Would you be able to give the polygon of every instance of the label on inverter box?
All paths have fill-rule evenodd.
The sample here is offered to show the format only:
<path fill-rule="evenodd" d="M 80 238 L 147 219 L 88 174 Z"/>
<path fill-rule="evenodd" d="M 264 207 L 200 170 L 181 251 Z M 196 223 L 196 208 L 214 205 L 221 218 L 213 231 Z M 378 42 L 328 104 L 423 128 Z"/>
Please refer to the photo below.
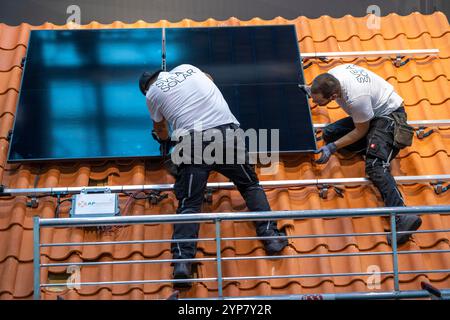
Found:
<path fill-rule="evenodd" d="M 117 208 L 116 202 L 117 202 L 117 194 L 80 194 L 75 196 L 74 211 L 74 215 L 91 215 L 116 214 Z"/>

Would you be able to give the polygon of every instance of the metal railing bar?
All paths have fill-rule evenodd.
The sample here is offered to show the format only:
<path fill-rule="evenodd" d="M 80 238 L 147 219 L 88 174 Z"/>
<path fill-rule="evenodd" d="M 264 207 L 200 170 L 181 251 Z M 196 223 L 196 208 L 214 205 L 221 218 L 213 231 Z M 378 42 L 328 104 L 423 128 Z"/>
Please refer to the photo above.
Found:
<path fill-rule="evenodd" d="M 262 280 L 266 279 L 267 280 L 273 279 L 308 278 L 316 278 L 335 277 L 339 277 L 364 276 L 368 276 L 373 275 L 373 273 L 366 272 L 362 273 L 338 273 L 332 274 L 328 273 L 320 274 L 308 274 L 286 275 L 264 276 L 257 276 L 235 277 L 224 277 L 223 280 L 226 281 L 253 280 Z M 381 272 L 376 274 L 383 275 L 392 275 L 395 273 L 392 271 Z"/>
<path fill-rule="evenodd" d="M 369 273 L 346 273 L 324 274 L 315 274 L 293 275 L 289 275 L 267 276 L 259 276 L 237 277 L 224 277 L 223 280 L 226 281 L 252 280 L 263 280 L 278 279 L 301 278 L 313 278 L 336 277 L 342 277 L 349 276 L 347 277 L 358 276 L 370 276 L 374 273 Z M 402 274 L 418 274 L 425 273 L 423 274 L 432 273 L 449 273 L 450 269 L 445 269 L 443 270 L 420 270 L 400 271 L 397 273 Z M 381 275 L 394 275 L 394 270 L 389 272 L 381 272 L 377 274 Z"/>
<path fill-rule="evenodd" d="M 403 299 L 426 298 L 430 298 L 430 293 L 425 290 L 407 290 L 409 291 L 394 292 L 390 291 L 378 292 L 374 292 L 330 293 L 306 294 L 279 295 L 257 296 L 232 296 L 224 297 L 224 300 L 298 300 L 346 300 L 350 299 L 359 300 L 392 299 Z M 179 300 L 203 300 L 203 298 L 179 298 Z M 445 296 L 450 295 L 450 290 L 441 290 L 442 295 Z M 211 297 L 205 300 L 218 300 L 218 298 Z"/>
<path fill-rule="evenodd" d="M 217 267 L 218 287 L 218 294 L 219 298 L 223 298 L 223 281 L 221 251 L 221 222 L 220 220 L 216 220 L 215 224 L 216 240 L 216 245 L 217 263 Z"/>
<path fill-rule="evenodd" d="M 174 240 L 170 239 L 166 240 L 145 240 L 125 241 L 91 242 L 56 243 L 51 244 L 49 243 L 41 244 L 40 247 L 53 247 L 76 246 L 84 246 L 107 245 L 116 245 L 137 244 L 162 243 L 185 242 L 215 241 L 215 238 L 200 238 L 194 239 L 180 239 Z M 370 236 L 382 236 L 390 234 L 390 232 L 375 232 L 371 233 L 359 233 L 337 234 L 306 235 L 281 236 L 261 237 L 253 236 L 255 237 L 223 237 L 221 241 L 248 240 L 255 240 L 276 239 L 280 238 L 293 239 L 324 238 L 337 237 L 347 237 Z M 437 233 L 450 232 L 450 229 L 438 229 L 434 230 L 418 230 L 414 231 L 415 234 L 420 233 Z M 397 231 L 397 234 L 407 233 L 410 231 Z"/>
<path fill-rule="evenodd" d="M 243 240 L 258 240 L 279 238 L 296 239 L 320 238 L 341 237 L 347 237 L 370 236 L 384 236 L 389 234 L 392 232 L 388 231 L 386 232 L 359 233 L 335 234 L 330 234 L 308 235 L 299 235 L 287 236 L 279 237 L 281 236 L 263 237 L 256 237 L 258 236 L 250 237 L 226 237 L 222 238 L 222 241 Z M 431 233 L 450 232 L 450 229 L 437 229 L 435 230 L 417 230 L 413 233 Z M 397 234 L 401 234 L 410 233 L 410 231 L 397 231 Z"/>
<path fill-rule="evenodd" d="M 409 274 L 430 273 L 450 273 L 450 269 L 438 269 L 436 270 L 415 270 L 403 271 L 399 271 L 399 274 Z"/>
<path fill-rule="evenodd" d="M 174 279 L 152 280 L 142 280 L 118 281 L 96 282 L 70 283 L 72 287 L 83 286 L 90 286 L 111 285 L 122 285 L 141 284 L 145 284 L 168 283 L 180 283 L 189 282 L 208 282 L 217 281 L 217 278 L 193 278 L 189 279 Z M 41 288 L 56 287 L 65 287 L 68 285 L 64 283 L 57 283 L 53 284 L 41 284 L 40 286 Z"/>
<path fill-rule="evenodd" d="M 140 244 L 164 243 L 181 242 L 188 242 L 211 241 L 215 241 L 215 238 L 199 238 L 195 239 L 180 239 L 174 240 L 170 239 L 164 240 L 144 240 L 122 241 L 116 241 L 94 242 L 82 242 L 60 243 L 55 243 L 53 244 L 49 243 L 41 244 L 40 247 L 51 247 L 74 246 L 85 246 L 108 245 L 117 245 Z"/>
<path fill-rule="evenodd" d="M 161 263 L 184 262 L 214 262 L 218 260 L 215 258 L 194 258 L 192 259 L 169 259 L 147 260 L 137 260 L 115 261 L 111 261 L 89 262 L 82 262 L 54 263 L 50 263 L 40 264 L 41 267 L 57 267 L 80 266 L 86 266 L 111 265 L 137 264 L 144 264 Z"/>
<path fill-rule="evenodd" d="M 223 277 L 223 281 L 255 280 L 287 279 L 292 278 L 318 278 L 333 277 L 356 276 L 369 276 L 374 274 L 366 272 L 367 273 L 346 273 L 324 274 L 314 274 L 292 275 L 264 276 L 233 277 Z M 186 282 L 186 279 L 164 279 L 162 280 L 140 280 L 97 282 L 71 283 L 72 286 L 88 286 L 111 285 L 147 284 L 156 283 L 164 283 L 171 282 L 175 283 L 180 282 Z M 446 273 L 450 272 L 450 269 L 445 269 L 443 270 L 421 270 L 399 271 L 399 274 L 408 274 L 431 273 Z M 190 282 L 208 282 L 217 281 L 219 278 L 193 278 L 188 280 Z M 67 284 L 61 283 L 55 284 L 41 284 L 40 287 L 62 287 L 67 286 Z M 393 275 L 395 272 L 380 272 L 379 275 Z"/>
<path fill-rule="evenodd" d="M 341 253 L 319 254 L 308 254 L 290 255 L 268 256 L 253 256 L 231 257 L 225 257 L 221 259 L 224 261 L 249 260 L 257 260 L 266 259 L 271 260 L 301 258 L 299 259 L 312 258 L 342 257 L 363 256 L 373 256 L 390 255 L 394 252 L 390 251 L 385 251 L 381 252 L 367 252 L 345 253 Z M 446 253 L 450 253 L 450 250 L 416 250 L 414 251 L 398 251 L 398 254 L 423 254 Z"/>
<path fill-rule="evenodd" d="M 392 213 L 390 218 L 391 230 L 391 235 L 392 257 L 393 262 L 394 280 L 394 289 L 396 292 L 400 291 L 399 278 L 398 262 L 398 258 L 397 251 L 398 251 L 397 244 L 397 239 L 398 237 L 396 228 L 397 228 L 396 218 L 396 214 Z"/>
<path fill-rule="evenodd" d="M 421 298 L 425 298 L 430 297 L 430 293 L 425 290 L 419 291 L 412 291 L 390 292 L 381 292 L 339 293 L 331 294 L 329 293 L 308 295 L 310 294 L 296 295 L 265 296 L 259 297 L 255 296 L 241 297 L 237 298 L 240 300 L 253 300 L 257 299 L 268 300 L 305 300 L 310 299 L 314 297 L 323 300 L 349 300 L 347 299 L 361 300 L 394 299 Z M 224 300 L 232 300 L 236 299 L 236 297 L 228 297 Z M 188 298 L 182 298 L 179 300 L 191 300 Z"/>
<path fill-rule="evenodd" d="M 40 292 L 39 288 L 41 279 L 40 276 L 41 269 L 40 268 L 40 249 L 39 245 L 40 241 L 40 216 L 34 216 L 33 219 L 33 290 L 33 296 L 34 300 L 40 300 Z"/>
<path fill-rule="evenodd" d="M 363 256 L 374 256 L 391 255 L 393 251 L 384 251 L 382 252 L 367 252 L 345 253 L 315 254 L 284 255 L 274 256 L 248 256 L 226 257 L 221 257 L 221 261 L 257 260 L 299 259 L 318 258 L 340 257 Z M 137 260 L 115 261 L 93 262 L 79 262 L 57 263 L 50 263 L 40 264 L 41 267 L 58 267 L 81 266 L 90 267 L 88 266 L 107 265 L 140 264 L 162 263 L 183 262 L 216 262 L 218 258 L 194 258 L 192 259 L 171 259 L 149 260 Z M 446 253 L 450 253 L 450 250 L 415 250 L 413 251 L 398 251 L 398 254 L 425 254 Z"/>
<path fill-rule="evenodd" d="M 232 220 L 237 221 L 241 220 L 250 221 L 289 219 L 347 217 L 368 216 L 388 216 L 393 212 L 404 215 L 411 214 L 419 214 L 423 215 L 437 213 L 450 213 L 450 206 L 410 206 L 406 207 L 389 207 L 342 209 L 314 210 L 301 211 L 303 210 L 283 211 L 263 211 L 256 213 L 237 213 L 233 212 L 217 213 L 203 213 L 176 215 L 172 214 L 160 215 L 108 217 L 92 218 L 60 218 L 42 219 L 39 224 L 43 227 L 85 226 L 104 225 L 111 225 L 153 223 L 186 223 L 212 221 L 217 219 L 224 220 Z"/>

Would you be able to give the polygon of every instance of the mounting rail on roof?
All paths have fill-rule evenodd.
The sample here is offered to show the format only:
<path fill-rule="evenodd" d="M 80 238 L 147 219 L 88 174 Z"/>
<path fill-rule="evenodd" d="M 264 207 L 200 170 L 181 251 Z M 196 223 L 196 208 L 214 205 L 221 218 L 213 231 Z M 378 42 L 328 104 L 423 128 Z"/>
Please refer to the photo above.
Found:
<path fill-rule="evenodd" d="M 390 50 L 368 51 L 360 51 L 338 52 L 319 52 L 305 53 L 301 53 L 301 58 L 347 58 L 370 57 L 389 57 L 396 56 L 394 57 L 405 56 L 418 56 L 439 55 L 439 49 L 415 49 L 413 50 Z"/>
<path fill-rule="evenodd" d="M 295 187 L 320 186 L 334 186 L 338 185 L 345 186 L 356 186 L 367 185 L 371 183 L 369 179 L 361 177 L 361 178 L 318 179 L 294 180 L 284 180 L 262 181 L 260 183 L 262 187 L 267 189 Z M 3 188 L 3 194 L 8 196 L 27 195 L 45 195 L 49 196 L 56 195 L 66 195 L 79 193 L 83 190 L 98 189 L 97 187 L 56 187 L 54 188 L 33 188 L 13 189 Z M 394 177 L 395 181 L 399 184 L 409 185 L 414 184 L 430 184 L 434 186 L 436 191 L 439 190 L 443 192 L 448 189 L 442 185 L 446 182 L 450 182 L 450 174 L 448 175 L 433 175 L 411 176 L 398 176 Z M 107 188 L 113 193 L 119 193 L 135 191 L 169 191 L 173 190 L 173 184 L 155 184 L 151 185 L 133 185 L 111 186 L 106 186 L 103 188 Z M 207 184 L 207 190 L 232 189 L 236 188 L 232 182 L 216 182 Z"/>

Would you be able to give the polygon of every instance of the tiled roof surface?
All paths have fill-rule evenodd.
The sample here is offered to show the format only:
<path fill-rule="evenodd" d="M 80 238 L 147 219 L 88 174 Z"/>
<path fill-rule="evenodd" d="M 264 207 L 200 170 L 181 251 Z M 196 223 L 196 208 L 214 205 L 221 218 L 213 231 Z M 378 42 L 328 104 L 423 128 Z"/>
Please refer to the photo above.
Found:
<path fill-rule="evenodd" d="M 345 59 L 374 71 L 392 83 L 405 100 L 409 120 L 450 119 L 450 28 L 447 18 L 441 13 L 426 15 L 415 13 L 404 17 L 392 14 L 382 18 L 380 31 L 366 28 L 366 18 L 344 17 L 336 20 L 327 16 L 316 19 L 301 17 L 294 20 L 279 18 L 267 21 L 256 18 L 249 21 L 240 21 L 234 18 L 224 21 L 207 20 L 202 22 L 185 20 L 175 23 L 164 21 L 151 24 L 139 21 L 134 24 L 115 23 L 104 25 L 94 22 L 81 27 L 86 29 L 103 28 L 177 27 L 296 24 L 301 52 L 439 48 L 439 57 L 418 58 L 399 68 L 394 67 L 389 58 Z M 45 166 L 6 164 L 8 146 L 7 135 L 13 124 L 22 70 L 20 64 L 25 52 L 30 29 L 57 29 L 69 27 L 47 23 L 40 26 L 21 25 L 16 27 L 0 24 L 0 171 L 1 183 L 11 188 L 71 186 L 85 186 L 96 179 L 110 185 L 172 183 L 173 179 L 155 164 L 147 161 L 92 162 L 49 164 Z M 26 208 L 26 197 L 0 199 L 0 299 L 33 298 L 32 216 L 48 217 L 54 217 L 55 198 L 42 198 L 37 209 Z M 378 256 L 334 257 L 276 260 L 228 261 L 223 264 L 223 275 L 229 277 L 318 273 L 366 272 L 369 265 L 378 265 L 382 271 L 392 271 L 392 258 L 388 255 Z M 365 283 L 367 276 L 355 277 L 327 277 L 225 282 L 224 295 L 253 295 L 349 292 L 368 291 Z M 384 205 L 372 186 L 346 187 L 343 199 L 331 191 L 326 200 L 320 198 L 315 187 L 266 190 L 273 210 L 375 207 Z M 442 127 L 426 139 L 415 139 L 412 147 L 403 150 L 391 166 L 394 175 L 450 174 L 450 127 Z M 42 248 L 42 262 L 108 261 L 119 259 L 171 258 L 168 244 L 116 246 L 108 245 L 100 247 L 84 246 Z M 308 156 L 284 157 L 277 175 L 261 177 L 265 180 L 364 177 L 364 162 L 359 158 L 332 157 L 327 165 L 314 165 Z M 110 233 L 81 229 L 43 229 L 42 243 L 171 238 L 171 225 L 136 225 Z M 293 239 L 283 254 L 348 253 L 391 250 L 384 236 L 357 237 L 349 236 L 340 238 Z M 390 228 L 383 217 L 320 219 L 299 221 L 279 220 L 279 227 L 286 227 L 289 235 L 330 233 L 382 232 Z M 73 299 L 126 299 L 165 298 L 173 291 L 168 284 L 90 286 L 58 293 Z M 170 279 L 172 268 L 167 264 L 136 264 L 81 268 L 81 281 L 109 281 L 155 279 Z M 450 269 L 450 253 L 399 255 L 400 270 Z M 408 205 L 427 205 L 450 204 L 450 193 L 437 195 L 430 185 L 399 186 Z M 203 212 L 246 211 L 245 203 L 236 190 L 214 192 L 212 205 L 205 204 Z M 449 233 L 417 234 L 400 250 L 449 249 Z M 139 199 L 128 206 L 128 215 L 175 213 L 176 201 L 171 192 L 168 198 L 156 206 Z M 438 287 L 450 288 L 450 273 L 424 274 L 417 275 L 405 274 L 400 276 L 401 289 L 419 289 L 420 280 L 428 280 Z M 223 241 L 223 257 L 265 254 L 260 241 Z M 313 122 L 323 123 L 339 119 L 345 113 L 334 103 L 326 107 L 312 106 Z M 254 230 L 249 222 L 224 222 L 222 236 L 254 236 Z M 450 215 L 424 215 L 422 229 L 450 229 Z M 304 72 L 307 82 L 344 60 L 332 60 L 327 63 L 315 60 Z M 204 297 L 217 295 L 217 283 L 204 282 L 195 285 L 185 296 Z M 216 275 L 215 264 L 205 262 L 197 267 L 197 277 L 212 277 Z M 215 246 L 212 242 L 200 242 L 197 257 L 215 257 Z M 214 224 L 201 225 L 200 236 L 214 236 Z M 392 290 L 393 276 L 382 276 L 381 290 Z M 209 181 L 226 181 L 224 177 L 213 173 Z M 43 298 L 54 299 L 57 293 L 44 291 Z M 64 272 L 64 268 L 49 268 L 53 274 Z M 63 204 L 61 214 L 67 216 L 68 204 Z M 43 270 L 42 281 L 47 282 L 48 274 Z M 128 199 L 121 196 L 122 208 Z"/>

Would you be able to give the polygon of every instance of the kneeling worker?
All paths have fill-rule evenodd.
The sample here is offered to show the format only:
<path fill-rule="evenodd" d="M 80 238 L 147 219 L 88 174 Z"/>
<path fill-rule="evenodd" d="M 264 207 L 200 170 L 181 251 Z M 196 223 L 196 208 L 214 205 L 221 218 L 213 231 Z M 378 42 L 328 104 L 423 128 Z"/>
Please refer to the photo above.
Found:
<path fill-rule="evenodd" d="M 344 64 L 331 69 L 328 73 L 321 74 L 314 79 L 312 85 L 309 89 L 313 102 L 321 106 L 327 105 L 330 101 L 335 100 L 338 104 L 349 116 L 327 126 L 323 129 L 323 138 L 326 144 L 317 151 L 322 154 L 317 163 L 322 164 L 327 162 L 332 154 L 340 149 L 364 155 L 366 174 L 379 191 L 386 207 L 405 206 L 404 201 L 390 172 L 390 163 L 398 154 L 400 149 L 412 144 L 413 130 L 408 125 L 403 100 L 395 91 L 392 85 L 376 74 L 364 68 L 351 64 Z M 413 232 L 420 227 L 422 222 L 420 217 L 415 215 L 396 215 L 397 231 L 412 231 L 397 235 L 397 243 L 400 245 L 408 241 Z M 390 245 L 392 240 L 389 234 L 387 241 Z"/>

